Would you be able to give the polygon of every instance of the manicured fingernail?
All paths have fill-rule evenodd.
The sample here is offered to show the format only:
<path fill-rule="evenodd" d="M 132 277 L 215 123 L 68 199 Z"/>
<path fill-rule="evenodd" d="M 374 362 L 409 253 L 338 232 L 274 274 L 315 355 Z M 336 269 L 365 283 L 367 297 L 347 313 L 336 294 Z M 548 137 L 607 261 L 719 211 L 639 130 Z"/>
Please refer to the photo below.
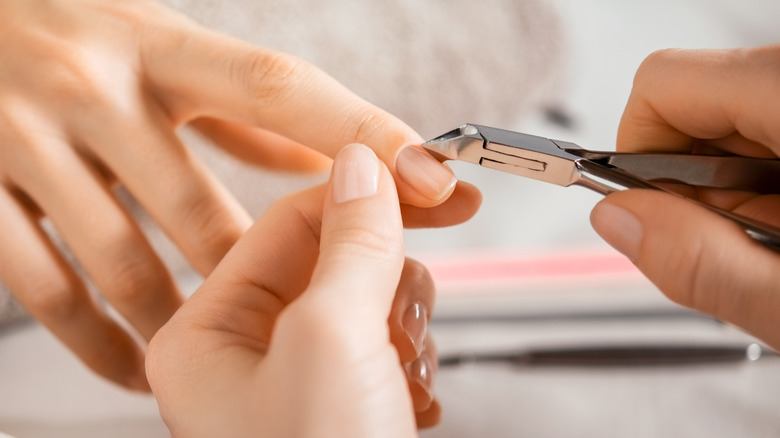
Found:
<path fill-rule="evenodd" d="M 610 203 L 603 202 L 596 205 L 591 214 L 591 223 L 596 232 L 608 243 L 635 263 L 638 258 L 643 232 L 643 228 L 642 224 L 636 216 L 627 210 Z"/>
<path fill-rule="evenodd" d="M 340 151 L 334 162 L 332 173 L 332 179 L 334 199 L 337 204 L 374 195 L 378 191 L 379 165 L 378 160 L 373 151 L 366 146 L 358 144 L 350 144 Z"/>
<path fill-rule="evenodd" d="M 418 302 L 409 307 L 405 312 L 402 318 L 402 327 L 413 346 L 418 357 L 419 357 L 425 345 L 425 340 L 427 336 L 428 316 L 426 308 L 423 304 Z"/>
<path fill-rule="evenodd" d="M 443 165 L 420 148 L 412 146 L 408 146 L 401 150 L 396 160 L 396 169 L 400 178 L 415 189 L 423 196 L 435 201 L 440 200 L 451 192 L 458 181 L 450 168 Z"/>
<path fill-rule="evenodd" d="M 407 374 L 410 382 L 416 383 L 425 391 L 428 396 L 432 397 L 433 391 L 433 375 L 434 371 L 429 359 L 428 355 L 422 355 L 420 357 L 408 365 Z"/>

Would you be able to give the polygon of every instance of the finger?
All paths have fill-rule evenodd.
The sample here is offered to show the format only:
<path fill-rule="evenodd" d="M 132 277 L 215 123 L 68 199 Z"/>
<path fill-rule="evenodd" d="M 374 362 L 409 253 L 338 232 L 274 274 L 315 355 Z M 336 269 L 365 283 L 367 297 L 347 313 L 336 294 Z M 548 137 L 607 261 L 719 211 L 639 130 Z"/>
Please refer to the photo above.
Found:
<path fill-rule="evenodd" d="M 29 138 L 25 146 L 29 159 L 8 170 L 9 178 L 22 187 L 50 219 L 74 255 L 96 286 L 118 312 L 147 340 L 165 323 L 181 304 L 182 299 L 177 287 L 166 268 L 136 225 L 112 194 L 105 181 L 69 147 L 49 137 Z"/>
<path fill-rule="evenodd" d="M 459 180 L 452 194 L 443 204 L 428 208 L 417 207 L 406 204 L 400 205 L 405 228 L 416 228 L 445 227 L 460 224 L 470 219 L 478 210 L 482 200 L 481 193 L 475 186 Z"/>
<path fill-rule="evenodd" d="M 366 222 L 389 235 L 372 237 L 367 230 L 363 229 L 366 239 L 355 244 L 374 244 L 378 257 L 392 250 L 399 259 L 390 264 L 378 261 L 371 271 L 377 270 L 377 265 L 396 273 L 388 280 L 387 275 L 374 277 L 367 270 L 361 271 L 360 266 L 340 267 L 340 273 L 348 269 L 350 278 L 371 282 L 372 292 L 379 285 L 385 285 L 384 299 L 386 303 L 383 316 L 371 323 L 381 322 L 386 334 L 390 307 L 403 263 L 402 246 L 400 226 L 400 217 L 392 180 L 384 170 L 376 182 L 376 195 L 337 205 L 333 199 L 336 193 L 326 194 L 330 186 L 319 186 L 284 198 L 273 205 L 251 228 L 225 258 L 220 268 L 215 271 L 189 301 L 187 312 L 200 314 L 199 325 L 216 329 L 252 343 L 269 341 L 275 318 L 279 311 L 293 301 L 300 301 L 300 295 L 306 288 L 326 290 L 328 277 L 321 273 L 318 280 L 312 277 L 315 267 L 323 273 L 328 263 L 335 264 L 340 256 L 322 259 L 320 248 L 327 248 L 327 242 L 321 242 L 323 226 L 323 199 L 328 199 L 327 203 L 348 211 L 339 215 L 345 220 L 331 225 L 345 227 L 344 231 L 332 230 L 330 236 L 349 235 L 351 225 L 356 235 L 360 233 L 359 225 Z M 358 307 L 357 303 L 342 300 L 341 304 Z M 370 209 L 370 205 L 384 203 L 382 208 Z M 358 248 L 354 249 L 358 255 L 369 251 Z M 339 307 L 337 315 L 346 311 L 345 307 Z M 346 162 L 337 167 L 345 171 Z M 339 196 L 348 196 L 347 191 L 341 191 Z M 331 246 L 341 248 L 340 243 L 336 242 Z M 333 294 L 334 305 L 340 304 Z M 363 314 L 365 309 L 361 309 L 357 314 Z M 367 187 L 374 187 L 370 181 Z M 383 245 L 385 239 L 389 245 Z"/>
<path fill-rule="evenodd" d="M 362 145 L 353 144 L 345 148 L 335 162 L 323 211 L 322 233 L 320 237 L 320 254 L 306 295 L 331 308 L 353 313 L 375 324 L 379 321 L 385 328 L 403 265 L 403 232 L 397 196 L 392 178 L 371 150 Z"/>
<path fill-rule="evenodd" d="M 307 374 L 321 374 L 319 379 L 309 379 L 309 387 L 321 387 L 328 393 L 337 394 L 344 404 L 351 407 L 343 418 L 357 418 L 396 434 L 409 431 L 414 425 L 410 416 L 413 409 L 397 353 L 389 342 L 388 320 L 404 263 L 403 246 L 403 231 L 396 190 L 391 175 L 369 148 L 363 145 L 353 144 L 343 149 L 335 159 L 323 209 L 319 256 L 307 290 L 286 309 L 280 320 L 268 358 L 269 364 L 300 362 L 304 356 L 316 361 L 318 370 L 313 372 L 308 368 Z M 431 375 L 417 368 L 421 380 Z M 369 393 L 371 402 L 365 402 Z"/>
<path fill-rule="evenodd" d="M 400 281 L 397 288 L 388 323 L 390 330 L 390 338 L 398 352 L 401 362 L 405 363 L 412 362 L 420 357 L 425 347 L 428 336 L 428 326 L 435 299 L 435 287 L 429 272 L 420 262 L 406 258 Z"/>
<path fill-rule="evenodd" d="M 750 141 L 737 144 L 730 140 L 732 152 L 744 155 L 775 156 L 780 152 L 780 132 L 776 128 L 776 121 L 771 115 L 780 112 L 780 101 L 776 97 L 780 92 L 780 84 L 775 79 L 780 63 L 780 45 L 755 49 L 725 50 L 667 50 L 654 53 L 645 60 L 637 72 L 632 92 L 621 122 L 618 135 L 618 149 L 628 151 L 661 150 L 689 150 L 693 145 L 692 138 L 705 139 L 727 139 L 736 131 Z"/>
<path fill-rule="evenodd" d="M 456 180 L 451 170 L 434 159 L 417 146 L 423 141 L 411 128 L 393 116 L 359 98 L 325 73 L 295 57 L 256 46 L 202 29 L 189 34 L 190 44 L 154 47 L 146 55 L 150 80 L 164 99 L 167 108 L 179 109 L 178 119 L 182 121 L 207 116 L 267 129 L 333 157 L 345 144 L 360 143 L 368 145 L 388 167 L 398 183 L 398 191 L 402 202 L 422 207 L 438 205 L 451 194 Z M 185 78 L 180 73 L 181 65 L 196 65 Z"/>
<path fill-rule="evenodd" d="M 200 118 L 190 123 L 193 127 L 227 151 L 245 162 L 267 168 L 286 171 L 303 172 L 322 172 L 330 169 L 332 163 L 331 159 L 309 148 L 270 131 L 211 118 Z"/>
<path fill-rule="evenodd" d="M 777 281 L 777 274 L 780 270 L 780 255 L 752 240 L 739 226 L 717 215 L 671 195 L 642 190 L 614 193 L 595 207 L 590 218 L 594 228 L 608 242 L 627 256 L 673 301 L 739 326 L 767 342 L 775 348 L 780 348 L 780 333 L 776 316 L 780 310 L 780 285 Z"/>
<path fill-rule="evenodd" d="M 220 268 L 215 271 L 189 301 L 187 313 L 199 313 L 199 324 L 204 327 L 217 329 L 223 333 L 229 333 L 254 345 L 257 341 L 268 344 L 277 312 L 298 299 L 304 290 L 317 284 L 315 280 L 310 281 L 316 263 L 321 270 L 324 262 L 319 262 L 323 221 L 323 199 L 328 198 L 331 205 L 334 194 L 326 195 L 329 186 L 322 185 L 288 196 L 275 203 L 251 228 L 225 258 Z M 395 228 L 387 226 L 399 217 L 397 203 L 392 210 L 387 206 L 372 210 L 364 205 L 369 202 L 397 202 L 392 187 L 392 179 L 383 172 L 384 177 L 377 180 L 377 196 L 345 203 L 343 207 L 352 210 L 353 215 L 343 213 L 346 218 L 342 225 L 346 227 L 360 223 L 373 221 L 373 226 L 389 233 Z M 383 281 L 383 277 L 369 278 L 368 272 L 361 272 L 358 266 L 348 267 L 351 276 L 372 282 L 371 290 L 382 284 L 392 285 L 392 291 L 386 293 L 387 305 L 384 316 L 372 322 L 382 321 L 386 332 L 390 306 L 398 278 Z M 399 245 L 395 240 L 398 236 L 394 234 L 386 239 L 396 243 L 386 248 L 377 242 L 378 238 L 367 238 L 364 243 L 376 243 L 377 251 L 387 251 Z M 399 279 L 403 255 L 398 255 L 398 273 Z M 361 206 L 365 209 L 358 214 L 353 211 Z M 345 312 L 343 307 L 336 314 Z M 401 254 L 401 248 L 394 248 Z"/>
<path fill-rule="evenodd" d="M 396 192 L 391 176 L 367 146 L 352 145 L 336 158 L 330 184 L 288 197 L 269 210 L 231 250 L 222 263 L 164 329 L 168 336 L 156 337 L 150 348 L 150 370 L 161 370 L 168 365 L 158 362 L 172 359 L 178 365 L 195 351 L 204 359 L 185 365 L 172 377 L 186 391 L 198 368 L 208 364 L 223 368 L 226 358 L 237 371 L 226 377 L 233 382 L 218 381 L 218 388 L 210 388 L 208 382 L 199 382 L 219 393 L 234 384 L 246 389 L 246 375 L 268 374 L 281 388 L 269 402 L 293 405 L 314 414 L 325 413 L 326 417 L 314 424 L 341 426 L 346 422 L 377 425 L 395 436 L 413 432 L 412 406 L 398 356 L 389 341 L 387 321 L 403 263 L 402 227 Z M 310 392 L 333 394 L 335 398 L 307 397 L 289 388 L 310 388 Z M 161 384 L 164 374 L 151 373 L 155 391 L 166 390 Z M 333 406 L 350 406 L 345 410 L 333 410 Z"/>
<path fill-rule="evenodd" d="M 148 391 L 143 364 L 143 353 L 133 339 L 92 300 L 84 285 L 37 225 L 37 218 L 14 196 L 4 187 L 0 187 L 0 230 L 0 245 L 3 249 L 0 253 L 0 278 L 7 285 L 21 305 L 89 367 L 99 375 L 131 389 Z"/>
<path fill-rule="evenodd" d="M 98 129 L 82 129 L 89 135 L 83 139 L 98 159 L 105 164 L 144 207 L 176 245 L 194 268 L 204 275 L 208 275 L 232 246 L 251 224 L 251 218 L 239 203 L 213 176 L 208 170 L 177 138 L 169 121 L 160 113 L 160 109 L 152 105 L 147 105 L 129 116 L 113 118 Z"/>
<path fill-rule="evenodd" d="M 422 412 L 417 412 L 415 413 L 417 425 L 418 428 L 428 428 L 436 426 L 440 422 L 441 416 L 441 406 L 438 401 L 434 399 L 428 409 Z"/>

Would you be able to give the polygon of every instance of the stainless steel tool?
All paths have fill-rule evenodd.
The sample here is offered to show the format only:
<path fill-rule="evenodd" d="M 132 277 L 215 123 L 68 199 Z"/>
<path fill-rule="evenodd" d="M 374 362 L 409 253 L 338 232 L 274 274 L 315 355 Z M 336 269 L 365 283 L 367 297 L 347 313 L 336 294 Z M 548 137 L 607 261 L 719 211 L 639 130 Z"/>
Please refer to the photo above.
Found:
<path fill-rule="evenodd" d="M 570 142 L 549 139 L 507 130 L 472 124 L 466 124 L 421 145 L 425 149 L 440 161 L 455 160 L 469 162 L 484 167 L 563 186 L 579 185 L 605 195 L 618 190 L 640 188 L 669 191 L 656 183 L 661 182 L 681 183 L 695 186 L 749 191 L 762 194 L 780 194 L 780 160 L 730 156 L 699 155 L 676 153 L 623 153 L 590 151 Z M 692 199 L 690 200 L 737 223 L 753 238 L 776 251 L 780 251 L 780 229 L 758 221 Z"/>

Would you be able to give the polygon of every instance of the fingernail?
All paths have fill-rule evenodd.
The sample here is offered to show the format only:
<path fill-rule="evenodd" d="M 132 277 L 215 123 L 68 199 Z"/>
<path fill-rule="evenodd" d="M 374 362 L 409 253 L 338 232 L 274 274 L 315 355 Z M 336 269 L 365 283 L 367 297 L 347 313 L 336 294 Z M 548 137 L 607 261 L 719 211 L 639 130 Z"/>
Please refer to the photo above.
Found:
<path fill-rule="evenodd" d="M 428 318 L 426 307 L 421 303 L 418 302 L 409 307 L 405 312 L 402 318 L 402 327 L 413 346 L 418 357 L 419 357 L 425 345 L 425 340 L 427 336 Z"/>
<path fill-rule="evenodd" d="M 455 185 L 457 180 L 451 169 L 443 165 L 420 148 L 412 146 L 407 146 L 401 150 L 396 160 L 396 168 L 399 178 L 416 189 L 421 195 L 435 201 L 441 199 L 450 193 Z"/>
<path fill-rule="evenodd" d="M 430 397 L 433 393 L 433 368 L 427 355 L 423 355 L 408 365 L 407 374 L 409 381 L 417 383 Z"/>
<path fill-rule="evenodd" d="M 593 209 L 591 216 L 591 222 L 594 229 L 604 240 L 635 263 L 638 258 L 643 232 L 643 228 L 642 224 L 636 216 L 627 210 L 613 204 L 602 202 Z"/>
<path fill-rule="evenodd" d="M 371 196 L 377 193 L 378 188 L 379 170 L 378 160 L 373 151 L 366 146 L 358 144 L 350 144 L 340 151 L 334 162 L 332 173 L 332 179 L 334 199 L 336 203 L 341 203 Z"/>

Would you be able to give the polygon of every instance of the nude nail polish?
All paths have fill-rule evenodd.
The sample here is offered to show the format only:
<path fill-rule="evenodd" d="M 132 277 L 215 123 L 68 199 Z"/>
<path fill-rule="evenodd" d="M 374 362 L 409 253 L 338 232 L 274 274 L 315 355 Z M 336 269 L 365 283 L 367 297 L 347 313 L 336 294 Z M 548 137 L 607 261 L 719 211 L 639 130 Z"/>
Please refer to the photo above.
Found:
<path fill-rule="evenodd" d="M 359 144 L 352 144 L 347 146 L 339 153 L 334 162 L 332 173 L 333 196 L 336 203 L 341 203 L 371 196 L 377 193 L 378 188 L 379 170 L 378 160 L 373 151 L 366 146 Z"/>
<path fill-rule="evenodd" d="M 423 196 L 434 201 L 439 200 L 451 192 L 457 181 L 453 171 L 442 164 L 420 148 L 412 146 L 406 146 L 398 155 L 396 161 L 396 168 L 399 178 L 417 190 Z"/>
<path fill-rule="evenodd" d="M 430 358 L 426 355 L 422 355 L 422 356 L 408 365 L 407 371 L 407 375 L 410 381 L 418 384 L 429 396 L 433 394 L 433 375 L 434 371 L 430 362 Z"/>
<path fill-rule="evenodd" d="M 416 302 L 409 307 L 405 312 L 402 318 L 402 327 L 414 348 L 417 355 L 419 357 L 424 348 L 427 335 L 428 319 L 428 313 L 426 308 L 422 303 Z"/>

